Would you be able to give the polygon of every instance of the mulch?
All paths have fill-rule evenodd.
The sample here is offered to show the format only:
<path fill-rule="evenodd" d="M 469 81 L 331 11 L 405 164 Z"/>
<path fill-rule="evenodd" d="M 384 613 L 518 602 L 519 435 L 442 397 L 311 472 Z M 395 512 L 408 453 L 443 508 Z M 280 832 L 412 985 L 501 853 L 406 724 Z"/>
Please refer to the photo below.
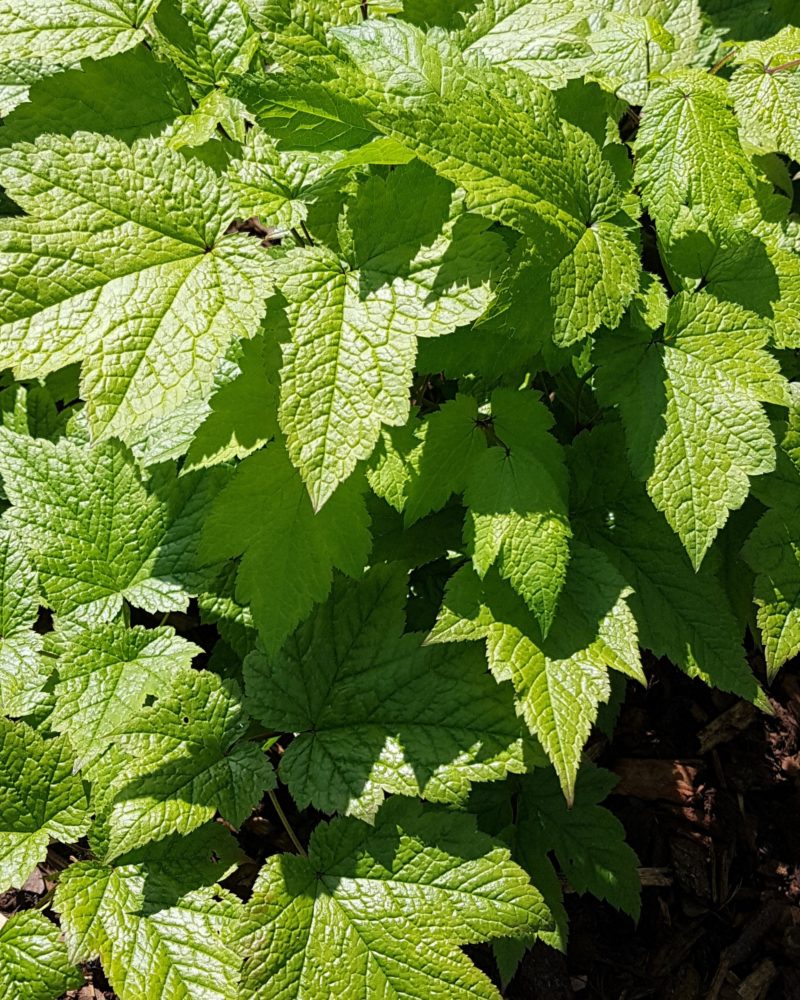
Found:
<path fill-rule="evenodd" d="M 620 782 L 607 804 L 621 820 L 640 861 L 643 886 L 642 913 L 638 925 L 603 902 L 571 893 L 565 896 L 572 930 L 566 956 L 540 945 L 528 953 L 504 995 L 511 1000 L 800 1000 L 800 664 L 785 670 L 770 690 L 774 716 L 765 715 L 736 699 L 687 678 L 664 662 L 650 663 L 648 688 L 629 685 L 612 741 L 598 734 L 587 749 L 594 760 L 619 774 Z M 239 870 L 229 887 L 245 896 L 264 857 L 292 847 L 267 804 L 241 830 L 240 840 L 254 862 Z M 69 850 L 56 846 L 22 890 L 0 895 L 0 913 L 45 904 L 57 870 L 69 862 Z M 116 1000 L 98 964 L 86 965 L 87 985 L 64 1000 Z M 287 796 L 281 800 L 302 838 L 307 836 L 317 817 L 296 815 Z M 491 974 L 493 966 L 488 950 L 470 950 L 475 960 Z"/>

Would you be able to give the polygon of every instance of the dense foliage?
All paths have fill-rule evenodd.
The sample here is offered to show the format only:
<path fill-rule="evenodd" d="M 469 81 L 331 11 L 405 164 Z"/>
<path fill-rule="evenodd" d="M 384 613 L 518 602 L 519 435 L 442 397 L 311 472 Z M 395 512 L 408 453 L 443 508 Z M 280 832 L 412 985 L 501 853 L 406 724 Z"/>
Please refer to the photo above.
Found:
<path fill-rule="evenodd" d="M 82 981 L 76 964 L 98 958 L 120 1000 L 352 1000 L 497 998 L 497 988 L 460 947 L 491 940 L 502 982 L 534 939 L 565 946 L 564 882 L 637 916 L 637 861 L 604 801 L 615 780 L 583 755 L 593 727 L 610 728 L 627 679 L 643 683 L 642 649 L 709 684 L 764 705 L 763 687 L 800 648 L 800 228 L 795 212 L 800 141 L 800 32 L 779 0 L 276 0 L 0 0 L 2 244 L 0 308 L 0 890 L 23 885 L 52 842 L 73 846 L 45 912 L 22 911 L 0 927 L 0 994 L 52 1000 Z M 284 819 L 289 799 L 318 826 L 292 853 L 269 854 L 249 894 L 228 876 L 248 863 L 236 834 L 254 813 Z M 745 638 L 767 663 L 761 683 L 748 665 Z"/>

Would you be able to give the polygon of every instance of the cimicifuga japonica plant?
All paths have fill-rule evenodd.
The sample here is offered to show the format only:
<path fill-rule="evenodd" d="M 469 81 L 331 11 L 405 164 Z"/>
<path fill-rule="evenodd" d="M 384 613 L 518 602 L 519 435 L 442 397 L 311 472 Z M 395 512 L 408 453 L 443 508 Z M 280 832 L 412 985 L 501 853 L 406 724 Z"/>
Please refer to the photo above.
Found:
<path fill-rule="evenodd" d="M 20 887 L 44 864 L 50 885 L 36 906 L 6 917 L 0 930 L 0 996 L 57 1000 L 97 968 L 120 1000 L 497 1000 L 529 946 L 567 947 L 565 889 L 597 896 L 636 919 L 641 901 L 638 861 L 604 800 L 617 780 L 589 751 L 654 659 L 768 711 L 768 685 L 800 648 L 800 21 L 791 1 L 736 0 L 0 0 L 0 512 L 0 891 Z"/>

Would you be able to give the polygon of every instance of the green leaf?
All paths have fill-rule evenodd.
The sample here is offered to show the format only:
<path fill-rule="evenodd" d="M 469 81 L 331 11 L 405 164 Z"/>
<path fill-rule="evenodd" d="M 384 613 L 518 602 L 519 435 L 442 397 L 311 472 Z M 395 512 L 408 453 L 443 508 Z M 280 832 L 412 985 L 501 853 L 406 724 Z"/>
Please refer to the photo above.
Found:
<path fill-rule="evenodd" d="M 230 873 L 236 854 L 221 826 L 212 825 L 186 838 L 174 836 L 134 856 L 121 859 L 118 866 L 106 866 L 95 860 L 76 863 L 60 876 L 54 906 L 60 915 L 71 960 L 78 962 L 99 958 L 119 1000 L 138 1000 L 153 995 L 165 1000 L 238 1000 L 237 980 L 241 961 L 233 944 L 242 918 L 241 905 L 234 896 L 213 884 Z"/>
<path fill-rule="evenodd" d="M 765 42 L 749 42 L 736 53 L 736 61 L 739 65 L 731 79 L 730 90 L 736 113 L 743 127 L 743 134 L 748 141 L 766 151 L 779 151 L 794 159 L 800 158 L 800 70 L 796 62 L 800 52 L 800 27 L 787 27 Z"/>
<path fill-rule="evenodd" d="M 32 60 L 52 65 L 72 63 L 87 57 L 98 59 L 132 47 L 145 38 L 142 26 L 159 0 L 83 0 L 38 0 L 34 5 L 25 0 L 3 0 L 0 4 L 0 21 L 4 26 L 0 48 L 1 60 Z"/>
<path fill-rule="evenodd" d="M 49 133 L 70 136 L 76 131 L 101 132 L 129 142 L 139 138 L 158 135 L 178 116 L 190 112 L 191 99 L 183 78 L 170 63 L 159 61 L 144 47 L 140 47 L 97 62 L 86 60 L 80 67 L 48 77 L 32 85 L 26 103 L 22 104 L 4 121 L 3 145 L 35 140 L 40 134 Z"/>
<path fill-rule="evenodd" d="M 349 230 L 352 249 L 348 261 L 322 246 L 295 250 L 276 264 L 293 338 L 284 348 L 280 417 L 290 457 L 306 481 L 315 509 L 319 509 L 360 460 L 369 456 L 378 440 L 381 424 L 400 425 L 409 415 L 408 391 L 416 354 L 417 336 L 442 336 L 481 314 L 491 300 L 490 284 L 504 254 L 502 240 L 487 231 L 486 221 L 462 213 L 451 186 L 420 164 L 413 163 L 393 171 L 386 179 L 370 177 L 341 220 Z"/>
<path fill-rule="evenodd" d="M 0 519 L 0 715 L 21 716 L 31 713 L 45 698 L 41 691 L 49 671 L 41 665 L 39 654 L 43 640 L 32 628 L 37 616 L 39 604 L 39 593 L 37 576 L 18 534 L 10 530 Z"/>
<path fill-rule="evenodd" d="M 341 486 L 322 511 L 315 514 L 304 484 L 288 458 L 283 447 L 276 443 L 242 461 L 230 483 L 219 495 L 204 525 L 203 552 L 211 561 L 242 556 L 237 575 L 236 598 L 251 606 L 254 621 L 268 650 L 276 649 L 317 603 L 328 597 L 334 567 L 355 576 L 363 570 L 370 548 L 369 521 L 359 485 L 356 479 Z"/>
<path fill-rule="evenodd" d="M 488 66 L 475 66 L 439 35 L 427 37 L 418 28 L 402 22 L 369 20 L 356 27 L 335 29 L 333 33 L 364 75 L 366 117 L 381 131 L 408 146 L 446 178 L 466 189 L 468 208 L 528 234 L 562 253 L 581 236 L 584 223 L 567 179 L 580 165 L 570 159 L 551 94 L 543 87 L 523 77 L 504 74 Z M 497 130 L 496 121 L 503 121 L 503 130 Z"/>
<path fill-rule="evenodd" d="M 45 595 L 55 611 L 87 621 L 112 619 L 120 610 L 123 599 L 150 612 L 183 610 L 202 579 L 196 549 L 203 517 L 219 477 L 207 474 L 188 476 L 176 481 L 167 473 L 149 490 L 142 482 L 140 473 L 128 450 L 113 440 L 91 448 L 63 439 L 56 443 L 28 438 L 0 428 L 0 470 L 7 495 L 14 505 L 5 516 L 8 524 L 21 533 L 38 569 Z"/>
<path fill-rule="evenodd" d="M 763 642 L 769 681 L 773 680 L 782 666 L 800 652 L 800 518 L 795 511 L 789 514 L 776 510 L 770 510 L 762 517 L 745 545 L 744 556 L 756 574 L 754 599 L 758 608 L 757 618 Z"/>
<path fill-rule="evenodd" d="M 155 24 L 161 35 L 160 41 L 175 64 L 186 77 L 196 84 L 206 88 L 214 87 L 224 82 L 229 75 L 245 72 L 259 42 L 249 22 L 248 11 L 249 4 L 242 0 L 160 0 L 155 17 Z"/>
<path fill-rule="evenodd" d="M 338 153 L 328 152 L 317 153 L 285 152 L 279 149 L 272 137 L 261 131 L 254 131 L 242 151 L 242 158 L 231 165 L 231 187 L 236 197 L 239 214 L 246 216 L 257 215 L 263 224 L 286 229 L 298 226 L 307 216 L 307 206 L 323 190 L 327 179 L 330 184 L 330 172 L 341 157 Z"/>
<path fill-rule="evenodd" d="M 278 433 L 277 416 L 278 388 L 277 384 L 278 351 L 265 337 L 258 336 L 236 345 L 236 359 L 229 358 L 217 379 L 217 387 L 208 400 L 208 411 L 201 425 L 196 429 L 183 466 L 183 471 L 211 466 L 229 461 L 234 458 L 244 458 L 264 445 Z"/>
<path fill-rule="evenodd" d="M 108 830 L 107 858 L 112 858 L 175 833 L 188 834 L 213 818 L 217 811 L 229 822 L 237 826 L 251 813 L 264 791 L 275 786 L 274 772 L 256 743 L 243 742 L 249 720 L 242 707 L 237 685 L 209 672 L 183 671 L 175 676 L 170 691 L 151 706 L 134 711 L 116 731 L 116 738 L 125 761 L 120 768 L 112 758 L 113 776 L 108 784 L 113 803 L 105 820 Z"/>
<path fill-rule="evenodd" d="M 552 922 L 540 895 L 504 849 L 476 831 L 469 815 L 424 809 L 421 805 L 398 797 L 383 806 L 374 828 L 351 818 L 318 826 L 310 842 L 308 859 L 286 854 L 267 860 L 246 909 L 248 928 L 242 943 L 247 956 L 242 991 L 254 1000 L 284 996 L 307 1000 L 329 995 L 349 1000 L 498 1000 L 499 993 L 471 963 L 457 945 L 507 935 L 522 937 L 548 929 Z"/>
<path fill-rule="evenodd" d="M 421 649 L 419 636 L 403 634 L 406 573 L 396 567 L 378 566 L 357 584 L 337 579 L 331 596 L 272 658 L 256 651 L 245 660 L 247 707 L 269 729 L 289 729 L 297 735 L 281 759 L 280 773 L 301 808 L 311 805 L 328 812 L 338 811 L 371 821 L 387 793 L 417 795 L 435 802 L 464 803 L 472 782 L 498 780 L 511 771 L 525 771 L 524 742 L 509 693 L 497 687 L 486 672 L 481 658 L 445 647 Z M 303 667 L 308 662 L 316 665 L 313 673 Z"/>
<path fill-rule="evenodd" d="M 139 626 L 129 628 L 118 621 L 90 626 L 63 626 L 55 636 L 59 657 L 55 707 L 49 721 L 56 731 L 68 734 L 81 767 L 106 751 L 115 730 L 143 706 L 147 697 L 158 698 L 169 692 L 176 672 L 190 666 L 192 659 L 203 651 L 165 627 L 149 629 Z"/>
<path fill-rule="evenodd" d="M 81 971 L 68 961 L 65 947 L 59 936 L 59 931 L 55 924 L 37 910 L 25 910 L 12 915 L 0 928 L 0 992 L 17 1000 L 49 1000 L 81 985 L 84 980 Z"/>
<path fill-rule="evenodd" d="M 485 639 L 488 663 L 498 682 L 510 680 L 514 688 L 518 710 L 554 765 L 567 800 L 572 802 L 581 754 L 600 703 L 607 701 L 610 693 L 608 666 L 644 682 L 638 646 L 636 623 L 626 600 L 632 592 L 602 554 L 576 541 L 556 616 L 545 639 L 526 605 L 494 571 L 488 573 L 482 582 L 470 567 L 459 570 L 447 587 L 441 612 L 428 641 L 441 642 Z"/>
<path fill-rule="evenodd" d="M 596 356 L 601 368 L 597 379 L 605 400 L 619 405 L 625 427 L 633 471 L 639 478 L 647 480 L 648 493 L 682 541 L 695 569 L 699 566 L 730 510 L 740 507 L 750 491 L 749 477 L 770 472 L 775 466 L 775 441 L 760 401 L 787 403 L 787 389 L 778 364 L 765 350 L 770 328 L 751 312 L 703 293 L 692 296 L 682 293 L 670 301 L 662 343 L 653 343 L 650 333 L 631 331 L 606 338 Z"/>
<path fill-rule="evenodd" d="M 737 120 L 728 105 L 725 82 L 700 71 L 683 71 L 660 81 L 652 89 L 644 106 L 636 142 L 636 179 L 641 188 L 643 202 L 656 224 L 660 240 L 669 248 L 673 240 L 673 229 L 679 224 L 714 233 L 733 227 L 737 218 L 755 198 L 755 172 L 739 141 Z"/>
<path fill-rule="evenodd" d="M 87 798 L 81 777 L 73 773 L 74 759 L 67 740 L 62 737 L 46 740 L 24 723 L 14 723 L 0 718 L 0 885 L 4 891 L 10 886 L 21 887 L 37 864 L 44 860 L 51 839 L 72 844 L 88 831 L 89 819 Z"/>
<path fill-rule="evenodd" d="M 573 521 L 578 535 L 603 552 L 634 591 L 627 599 L 638 624 L 640 643 L 658 657 L 666 657 L 690 676 L 755 702 L 761 692 L 745 658 L 742 633 L 716 570 L 715 560 L 706 560 L 696 571 L 676 536 L 654 506 L 642 485 L 633 480 L 626 467 L 621 429 L 611 423 L 579 436 L 572 447 L 571 462 L 573 473 Z"/>
<path fill-rule="evenodd" d="M 554 854 L 571 887 L 579 893 L 589 892 L 638 919 L 641 906 L 637 856 L 625 841 L 625 831 L 619 820 L 609 811 L 599 805 L 617 783 L 615 776 L 587 762 L 582 766 L 577 779 L 574 805 L 568 809 L 552 770 L 542 769 L 524 778 L 518 805 L 517 843 L 522 853 L 522 864 L 528 856 Z"/>
<path fill-rule="evenodd" d="M 380 444 L 372 458 L 367 475 L 373 490 L 398 510 L 404 510 L 406 526 L 410 526 L 426 515 L 443 507 L 453 493 L 462 493 L 466 487 L 469 471 L 486 447 L 485 436 L 478 424 L 479 417 L 476 399 L 464 394 L 459 394 L 424 419 L 412 420 L 398 428 L 383 429 Z"/>
<path fill-rule="evenodd" d="M 483 578 L 491 566 L 496 565 L 500 575 L 509 581 L 534 613 L 544 636 L 550 629 L 567 572 L 571 534 L 568 518 L 567 479 L 561 448 L 549 432 L 553 424 L 553 417 L 536 394 L 497 390 L 492 397 L 492 433 L 498 446 L 483 451 L 475 460 L 468 474 L 464 498 L 468 511 L 465 527 L 465 538 L 476 572 Z"/>
<path fill-rule="evenodd" d="M 72 362 L 82 361 L 81 388 L 93 436 L 118 436 L 133 443 L 135 430 L 157 416 L 169 415 L 186 397 L 210 387 L 215 369 L 234 336 L 249 337 L 261 318 L 269 292 L 269 254 L 245 234 L 223 235 L 235 212 L 230 195 L 211 168 L 147 139 L 130 147 L 109 137 L 78 133 L 73 137 L 43 136 L 36 143 L 0 151 L 0 179 L 10 195 L 31 217 L 5 219 L 0 227 L 4 275 L 0 297 L 0 351 L 20 378 L 39 377 Z"/>

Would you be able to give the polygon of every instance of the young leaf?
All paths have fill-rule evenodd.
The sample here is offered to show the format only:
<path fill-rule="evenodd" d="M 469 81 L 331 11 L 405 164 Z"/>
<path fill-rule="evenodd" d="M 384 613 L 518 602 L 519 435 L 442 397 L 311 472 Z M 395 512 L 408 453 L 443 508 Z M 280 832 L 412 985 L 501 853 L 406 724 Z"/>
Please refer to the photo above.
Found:
<path fill-rule="evenodd" d="M 340 811 L 371 822 L 386 793 L 417 795 L 430 800 L 458 804 L 465 800 L 472 781 L 492 781 L 525 769 L 525 743 L 510 698 L 486 673 L 482 660 L 447 647 L 422 649 L 418 635 L 402 635 L 407 574 L 396 567 L 377 566 L 359 584 L 337 580 L 329 600 L 315 612 L 275 656 L 252 653 L 244 663 L 248 709 L 269 729 L 288 729 L 297 734 L 281 759 L 280 773 L 301 808 L 310 804 L 327 812 Z M 316 664 L 313 673 L 303 666 L 308 663 Z"/>
<path fill-rule="evenodd" d="M 626 431 L 633 472 L 647 481 L 648 493 L 679 536 L 696 570 L 731 510 L 740 507 L 750 491 L 749 477 L 770 472 L 775 466 L 775 442 L 761 401 L 787 404 L 787 387 L 777 363 L 765 350 L 769 329 L 751 312 L 703 293 L 690 296 L 684 293 L 671 299 L 661 345 L 653 342 L 649 333 L 632 331 L 606 338 L 596 356 L 601 366 L 598 383 L 605 400 L 619 405 Z"/>
<path fill-rule="evenodd" d="M 240 901 L 213 883 L 224 878 L 239 858 L 222 828 L 214 825 L 185 838 L 174 836 L 110 867 L 94 860 L 73 864 L 60 878 L 53 906 L 60 915 L 71 960 L 78 962 L 99 958 L 119 1000 L 138 1000 L 151 996 L 169 1000 L 238 1000 L 237 980 L 241 961 L 233 945 L 242 917 Z"/>
<path fill-rule="evenodd" d="M 408 391 L 416 354 L 417 336 L 441 336 L 480 315 L 491 301 L 490 283 L 504 255 L 502 240 L 487 231 L 486 221 L 460 213 L 451 186 L 420 164 L 413 163 L 392 172 L 385 181 L 377 176 L 367 181 L 343 218 L 351 233 L 352 251 L 349 262 L 327 249 L 312 247 L 295 250 L 275 265 L 282 294 L 286 299 L 293 340 L 284 347 L 280 417 L 291 459 L 306 481 L 315 509 L 320 508 L 361 459 L 369 456 L 378 440 L 381 424 L 403 424 L 409 415 Z"/>
<path fill-rule="evenodd" d="M 574 543 L 565 586 L 560 597 L 558 613 L 545 639 L 525 604 L 493 570 L 481 581 L 470 567 L 459 570 L 448 585 L 439 617 L 428 641 L 442 642 L 486 639 L 487 659 L 498 683 L 509 679 L 514 687 L 518 709 L 555 767 L 567 800 L 572 802 L 581 753 L 600 703 L 609 700 L 608 666 L 643 682 L 635 621 L 627 603 L 631 591 L 602 554 L 580 543 Z"/>
<path fill-rule="evenodd" d="M 51 839 L 73 844 L 87 831 L 89 824 L 87 797 L 81 777 L 73 773 L 74 759 L 65 737 L 47 740 L 23 723 L 0 719 L 0 885 L 4 891 L 10 886 L 21 887 L 37 864 L 44 859 Z"/>
<path fill-rule="evenodd" d="M 171 691 L 151 706 L 140 709 L 115 731 L 119 747 L 126 760 L 120 768 L 114 759 L 108 769 L 99 771 L 99 781 L 108 785 L 113 801 L 105 821 L 108 831 L 107 860 L 174 833 L 188 834 L 213 818 L 217 810 L 230 824 L 239 825 L 258 803 L 264 791 L 275 786 L 274 772 L 256 743 L 243 742 L 249 720 L 242 708 L 237 685 L 209 672 L 182 671 L 173 682 Z"/>
<path fill-rule="evenodd" d="M 0 475 L 13 506 L 5 518 L 23 537 L 38 569 L 43 588 L 54 611 L 89 621 L 108 621 L 118 613 L 124 600 L 152 612 L 184 609 L 199 577 L 195 571 L 201 564 L 196 553 L 203 516 L 218 479 L 206 475 L 163 480 L 158 491 L 149 491 L 141 481 L 140 473 L 129 452 L 115 440 L 90 448 L 63 439 L 56 443 L 25 437 L 0 428 Z"/>
<path fill-rule="evenodd" d="M 160 697 L 169 692 L 174 679 L 202 650 L 165 627 L 146 629 L 140 626 L 129 628 L 120 622 L 94 623 L 91 627 L 64 626 L 56 634 L 58 653 L 58 681 L 55 688 L 56 703 L 49 721 L 55 731 L 68 734 L 81 767 L 106 751 L 116 729 L 143 706 L 147 697 Z"/>
<path fill-rule="evenodd" d="M 58 927 L 37 910 L 24 910 L 11 916 L 0 928 L 0 995 L 19 1000 L 49 1000 L 81 985 L 84 976 L 68 959 L 65 946 L 60 939 Z"/>
<path fill-rule="evenodd" d="M 236 593 L 238 600 L 251 606 L 254 621 L 268 650 L 276 650 L 316 603 L 325 600 L 330 589 L 334 566 L 354 576 L 362 572 L 370 549 L 369 520 L 358 482 L 344 483 L 322 510 L 315 514 L 305 486 L 281 445 L 275 443 L 242 462 L 228 486 L 220 493 L 205 521 L 203 551 L 210 560 L 243 556 L 237 572 Z"/>
<path fill-rule="evenodd" d="M 244 994 L 256 1000 L 285 996 L 305 1000 L 331 995 L 347 1000 L 498 1000 L 499 993 L 458 948 L 459 944 L 483 941 L 503 935 L 521 937 L 550 929 L 551 919 L 541 897 L 505 850 L 477 831 L 470 816 L 424 808 L 418 803 L 395 797 L 382 808 L 374 828 L 351 818 L 320 825 L 311 839 L 308 859 L 286 854 L 267 860 L 246 909 L 247 931 L 242 943 L 247 957 L 242 984 Z"/>
<path fill-rule="evenodd" d="M 135 441 L 134 431 L 153 418 L 171 413 L 186 397 L 210 387 L 216 367 L 234 336 L 249 337 L 261 318 L 269 292 L 269 254 L 246 234 L 224 234 L 235 213 L 231 196 L 211 168 L 147 139 L 130 147 L 110 137 L 80 133 L 74 136 L 42 136 L 34 143 L 0 151 L 0 181 L 29 217 L 4 220 L 0 228 L 5 276 L 0 287 L 0 351 L 20 377 L 39 377 L 67 364 L 82 361 L 81 387 L 93 435 Z"/>

